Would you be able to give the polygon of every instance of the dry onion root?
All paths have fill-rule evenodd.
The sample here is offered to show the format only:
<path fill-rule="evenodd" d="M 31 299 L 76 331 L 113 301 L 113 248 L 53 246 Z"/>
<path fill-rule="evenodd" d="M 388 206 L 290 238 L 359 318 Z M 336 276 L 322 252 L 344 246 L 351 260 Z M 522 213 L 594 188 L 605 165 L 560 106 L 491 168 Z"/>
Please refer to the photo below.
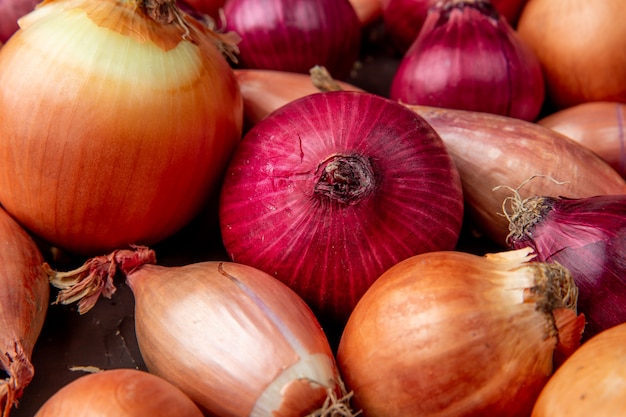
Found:
<path fill-rule="evenodd" d="M 92 307 L 99 295 L 111 296 L 114 291 L 113 277 L 117 271 L 123 273 L 135 297 L 135 329 L 142 356 L 149 371 L 171 382 L 191 398 L 206 414 L 224 416 L 354 416 L 349 404 L 351 396 L 345 392 L 327 337 L 309 307 L 293 291 L 270 275 L 252 267 L 230 262 L 209 261 L 177 267 L 158 266 L 153 251 L 145 247 L 137 247 L 133 250 L 118 250 L 107 256 L 93 258 L 76 270 L 64 273 L 47 269 L 52 284 L 61 289 L 57 301 L 63 303 L 79 301 L 79 312 L 84 313 Z"/>

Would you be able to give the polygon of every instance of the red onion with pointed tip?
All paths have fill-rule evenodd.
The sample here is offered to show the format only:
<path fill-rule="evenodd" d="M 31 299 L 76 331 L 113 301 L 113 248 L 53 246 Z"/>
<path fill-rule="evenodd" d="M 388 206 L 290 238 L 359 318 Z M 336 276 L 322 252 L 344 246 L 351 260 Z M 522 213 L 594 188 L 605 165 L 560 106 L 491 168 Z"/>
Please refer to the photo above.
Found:
<path fill-rule="evenodd" d="M 315 65 L 325 66 L 335 78 L 343 79 L 348 76 L 358 56 L 361 39 L 361 24 L 351 3 L 347 0 L 229 0 L 225 5 L 226 29 L 237 33 L 242 39 L 238 45 L 239 49 L 238 60 L 240 68 L 270 69 L 306 73 Z"/>
<path fill-rule="evenodd" d="M 361 295 L 382 272 L 398 261 L 421 252 L 454 248 L 459 235 L 463 214 L 462 193 L 458 173 L 440 137 L 420 116 L 398 103 L 370 93 L 339 91 L 309 95 L 286 104 L 255 125 L 247 134 L 231 159 L 222 188 L 220 207 L 221 232 L 227 252 L 234 261 L 254 266 L 271 274 L 286 283 L 309 303 L 323 324 L 343 325 Z"/>
<path fill-rule="evenodd" d="M 390 97 L 405 103 L 493 113 L 532 121 L 537 117 L 542 107 L 545 93 L 543 77 L 539 61 L 532 50 L 526 45 L 507 22 L 487 0 L 442 0 L 431 7 L 419 35 L 404 56 L 392 81 Z"/>

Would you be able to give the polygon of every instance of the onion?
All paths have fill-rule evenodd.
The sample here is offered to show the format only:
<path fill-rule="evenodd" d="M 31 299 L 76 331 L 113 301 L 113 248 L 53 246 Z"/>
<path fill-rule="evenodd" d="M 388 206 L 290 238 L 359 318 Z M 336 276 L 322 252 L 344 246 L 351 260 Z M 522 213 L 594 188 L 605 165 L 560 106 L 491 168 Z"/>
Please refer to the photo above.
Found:
<path fill-rule="evenodd" d="M 145 247 L 137 247 L 134 251 L 118 250 L 107 256 L 93 258 L 74 271 L 56 272 L 47 267 L 52 284 L 61 289 L 56 302 L 69 303 L 79 300 L 79 312 L 84 313 L 92 307 L 99 295 L 110 296 L 115 289 L 113 278 L 116 270 L 123 274 L 135 297 L 135 329 L 140 351 L 149 371 L 175 385 L 191 398 L 209 416 L 302 416 L 331 409 L 342 411 L 339 415 L 352 416 L 349 405 L 327 337 L 307 304 L 285 285 L 271 276 L 253 267 L 230 262 L 212 261 L 193 263 L 178 267 L 155 266 L 155 252 Z"/>
<path fill-rule="evenodd" d="M 583 0 L 529 0 L 520 17 L 518 28 L 519 35 L 534 51 L 541 62 L 546 81 L 548 99 L 550 106 L 557 110 L 590 101 L 626 101 L 626 53 L 622 53 L 626 47 L 626 27 L 623 23 L 626 18 L 626 3 L 622 0 L 589 1 Z"/>
<path fill-rule="evenodd" d="M 34 417 L 65 417 L 69 416 L 94 417 L 143 417 L 147 416 L 156 417 L 162 416 L 195 417 L 203 417 L 202 413 L 189 397 L 173 385 L 161 378 L 143 371 L 132 369 L 112 369 L 86 375 L 78 378 L 63 387 L 45 402 L 36 413 Z"/>
<path fill-rule="evenodd" d="M 378 21 L 382 16 L 382 9 L 381 0 L 349 0 L 354 9 L 361 24 L 361 25 L 365 27 L 374 23 Z"/>
<path fill-rule="evenodd" d="M 576 199 L 534 196 L 523 199 L 519 196 L 519 191 L 514 190 L 514 195 L 508 199 L 512 203 L 507 213 L 510 223 L 511 232 L 508 238 L 509 245 L 514 248 L 531 247 L 539 261 L 559 263 L 569 269 L 580 291 L 578 307 L 585 314 L 587 321 L 584 337 L 588 338 L 603 330 L 626 321 L 626 195 L 605 195 Z"/>
<path fill-rule="evenodd" d="M 362 27 L 354 9 L 348 0 L 229 0 L 224 7 L 224 15 L 226 19 L 226 30 L 235 32 L 243 38 L 239 44 L 238 64 L 242 68 L 254 68 L 306 73 L 315 65 L 325 66 L 335 78 L 342 79 L 348 76 L 358 56 L 360 49 Z"/>
<path fill-rule="evenodd" d="M 354 403 L 369 417 L 443 416 L 528 416 L 535 400 L 554 369 L 554 356 L 566 357 L 578 347 L 584 320 L 584 315 L 576 316 L 576 288 L 568 271 L 559 265 L 531 262 L 531 250 L 527 248 L 481 256 L 451 251 L 420 254 L 400 262 L 382 274 L 361 299 L 348 320 L 338 348 L 337 361 L 348 389 L 354 392 Z"/>
<path fill-rule="evenodd" d="M 506 238 L 509 232 L 509 223 L 502 210 L 503 201 L 510 195 L 502 186 L 516 187 L 535 176 L 544 176 L 557 181 L 531 181 L 524 186 L 524 196 L 540 195 L 556 197 L 561 196 L 576 198 L 605 194 L 626 194 L 626 181 L 604 161 L 588 149 L 562 134 L 530 122 L 508 117 L 486 113 L 418 106 L 409 106 L 427 121 L 442 138 L 460 173 L 468 218 L 476 229 L 503 247 L 507 247 Z"/>
<path fill-rule="evenodd" d="M 431 7 L 419 35 L 403 57 L 391 83 L 390 98 L 407 103 L 493 113 L 531 121 L 538 116 L 544 101 L 544 83 L 539 61 L 532 51 L 521 39 L 506 20 L 501 16 L 490 2 L 483 0 L 442 0 Z"/>
<path fill-rule="evenodd" d="M 35 370 L 31 362 L 33 349 L 43 326 L 49 300 L 49 287 L 47 277 L 42 268 L 43 258 L 38 247 L 29 235 L 0 206 L 0 237 L 1 241 L 0 252 L 0 416 L 8 417 L 13 406 L 17 406 L 18 400 L 22 395 L 24 390 L 32 380 Z M 7 378 L 2 378 L 3 370 Z"/>
<path fill-rule="evenodd" d="M 230 162 L 222 187 L 219 215 L 225 249 L 233 261 L 253 266 L 269 273 L 290 286 L 308 303 L 324 326 L 341 327 L 363 293 L 382 272 L 398 261 L 421 252 L 454 248 L 459 236 L 463 214 L 462 194 L 458 174 L 440 138 L 423 119 L 400 104 L 370 93 L 339 91 L 309 95 L 286 104 L 258 123 L 247 133 Z"/>
<path fill-rule="evenodd" d="M 22 28 L 0 49 L 0 85 L 11 86 L 0 91 L 0 203 L 26 228 L 53 245 L 77 254 L 97 254 L 133 243 L 146 243 L 160 241 L 176 232 L 200 211 L 211 193 L 216 193 L 230 155 L 241 137 L 243 113 L 242 101 L 233 72 L 215 44 L 225 47 L 221 39 L 167 1 L 155 12 L 139 0 L 49 0 L 21 20 Z M 157 19 L 174 19 L 161 24 Z"/>
<path fill-rule="evenodd" d="M 10 38 L 18 29 L 18 19 L 33 10 L 40 0 L 0 0 L 0 46 Z"/>
<path fill-rule="evenodd" d="M 252 126 L 276 109 L 289 102 L 310 94 L 319 93 L 320 89 L 314 83 L 311 76 L 300 73 L 272 70 L 250 69 L 235 69 L 235 74 L 239 84 L 244 104 L 244 116 L 248 128 Z M 346 82 L 336 81 L 340 89 L 348 91 L 363 91 L 363 90 Z"/>
<path fill-rule="evenodd" d="M 415 40 L 424 24 L 429 8 L 439 1 L 437 0 L 380 0 L 382 4 L 382 15 L 386 31 L 388 32 L 392 42 L 399 52 L 404 54 Z M 490 2 L 503 17 L 506 18 L 510 25 L 514 27 L 516 24 L 522 9 L 527 0 L 491 0 Z"/>
<path fill-rule="evenodd" d="M 226 0 L 176 0 L 181 6 L 181 8 L 189 7 L 193 11 L 197 13 L 207 15 L 215 21 L 219 21 L 221 17 L 220 15 L 220 11 L 226 3 Z"/>
<path fill-rule="evenodd" d="M 626 368 L 624 364 L 626 357 L 626 323 L 604 331 L 585 343 L 558 369 L 545 386 L 536 402 L 532 412 L 532 417 L 583 417 L 592 416 L 615 417 L 622 416 L 626 407 Z"/>
<path fill-rule="evenodd" d="M 562 133 L 580 143 L 593 151 L 606 161 L 619 173 L 626 179 L 626 108 L 625 103 L 600 101 L 601 102 L 587 102 L 558 111 L 542 118 L 536 123 Z"/>

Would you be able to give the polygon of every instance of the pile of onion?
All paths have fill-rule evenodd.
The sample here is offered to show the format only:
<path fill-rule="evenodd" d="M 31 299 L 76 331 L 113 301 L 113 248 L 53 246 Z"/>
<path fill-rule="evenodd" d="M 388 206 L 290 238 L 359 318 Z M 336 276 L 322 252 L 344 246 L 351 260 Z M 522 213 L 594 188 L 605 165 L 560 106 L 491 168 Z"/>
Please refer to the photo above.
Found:
<path fill-rule="evenodd" d="M 49 398 L 38 410 L 34 417 L 66 417 L 70 416 L 93 417 L 158 417 L 162 416 L 193 417 L 203 417 L 202 413 L 192 400 L 176 387 L 158 376 L 143 371 L 132 369 L 112 369 L 85 375 L 76 379 L 63 387 Z"/>
<path fill-rule="evenodd" d="M 355 405 L 367 416 L 405 417 L 410 416 L 528 416 L 536 399 L 555 368 L 579 346 L 585 316 L 576 314 L 576 287 L 568 270 L 558 265 L 535 262 L 529 248 L 480 256 L 452 251 L 421 254 L 402 261 L 385 272 L 370 288 L 356 306 L 346 326 L 339 345 L 337 359 L 347 388 L 352 391 Z"/>
<path fill-rule="evenodd" d="M 159 6 L 143 0 L 47 0 L 34 11 L 21 19 L 21 29 L 0 49 L 0 85 L 11 86 L 0 91 L 0 203 L 26 228 L 55 246 L 80 254 L 97 254 L 134 243 L 153 243 L 172 235 L 199 213 L 210 195 L 216 192 L 229 157 L 241 137 L 243 118 L 242 100 L 233 72 L 221 51 L 228 51 L 228 40 L 212 32 L 176 7 L 172 0 L 161 2 Z"/>
<path fill-rule="evenodd" d="M 544 82 L 540 64 L 534 53 L 493 5 L 488 0 L 442 0 L 435 3 L 429 10 L 419 34 L 402 59 L 392 81 L 390 97 L 405 103 L 493 113 L 531 121 L 538 116 L 544 101 Z"/>
<path fill-rule="evenodd" d="M 38 247 L 30 236 L 0 206 L 0 377 L 0 416 L 9 417 L 11 409 L 16 406 L 25 389 L 33 379 L 35 372 L 31 359 L 33 349 L 43 326 L 49 301 L 49 286 L 47 276 L 41 265 L 44 261 Z"/>
<path fill-rule="evenodd" d="M 231 159 L 222 187 L 219 212 L 221 233 L 226 250 L 233 261 L 253 266 L 274 276 L 296 291 L 310 305 L 324 326 L 342 327 L 359 298 L 383 271 L 405 258 L 428 251 L 453 249 L 459 237 L 463 215 L 463 199 L 459 175 L 440 137 L 423 118 L 399 103 L 366 92 L 333 91 L 308 95 L 284 105 L 256 124 L 246 135 Z"/>
<path fill-rule="evenodd" d="M 145 247 L 137 247 L 132 250 L 117 250 L 108 255 L 89 259 L 83 266 L 68 272 L 56 272 L 46 265 L 51 283 L 62 290 L 58 293 L 57 302 L 66 303 L 79 302 L 79 312 L 86 313 L 101 295 L 111 297 L 115 291 L 114 278 L 117 272 L 124 276 L 135 297 L 135 330 L 140 351 L 148 370 L 173 384 L 193 400 L 206 415 L 225 416 L 270 416 L 299 417 L 333 411 L 335 416 L 353 416 L 349 404 L 350 396 L 345 392 L 328 339 L 310 308 L 296 293 L 268 274 L 250 266 L 230 262 L 208 261 L 173 267 L 157 266 L 154 251 Z"/>

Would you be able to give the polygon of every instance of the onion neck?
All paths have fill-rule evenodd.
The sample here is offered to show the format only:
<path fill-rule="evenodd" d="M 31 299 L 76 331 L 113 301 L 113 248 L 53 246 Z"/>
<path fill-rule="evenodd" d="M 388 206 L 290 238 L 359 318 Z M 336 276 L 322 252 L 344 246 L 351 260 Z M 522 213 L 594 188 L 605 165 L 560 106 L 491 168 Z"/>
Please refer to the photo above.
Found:
<path fill-rule="evenodd" d="M 509 244 L 515 241 L 519 241 L 525 239 L 525 237 L 530 236 L 535 225 L 539 223 L 552 209 L 556 200 L 554 197 L 535 196 L 521 200 L 517 194 L 516 196 L 510 199 L 512 206 L 512 213 L 504 212 L 509 222 L 509 234 L 506 239 Z"/>
<path fill-rule="evenodd" d="M 461 11 L 467 7 L 474 9 L 486 17 L 498 22 L 500 20 L 501 16 L 497 9 L 492 5 L 490 1 L 482 0 L 444 0 L 438 4 L 441 10 L 437 26 L 446 25 L 450 19 L 452 13 L 455 9 Z"/>
<path fill-rule="evenodd" d="M 358 154 L 348 155 L 342 155 L 338 154 L 329 157 L 320 163 L 317 170 L 318 178 L 314 188 L 314 194 L 321 200 L 333 201 L 345 205 L 352 205 L 356 204 L 365 198 L 373 191 L 376 186 L 376 181 L 374 171 L 371 163 L 368 158 Z"/>

